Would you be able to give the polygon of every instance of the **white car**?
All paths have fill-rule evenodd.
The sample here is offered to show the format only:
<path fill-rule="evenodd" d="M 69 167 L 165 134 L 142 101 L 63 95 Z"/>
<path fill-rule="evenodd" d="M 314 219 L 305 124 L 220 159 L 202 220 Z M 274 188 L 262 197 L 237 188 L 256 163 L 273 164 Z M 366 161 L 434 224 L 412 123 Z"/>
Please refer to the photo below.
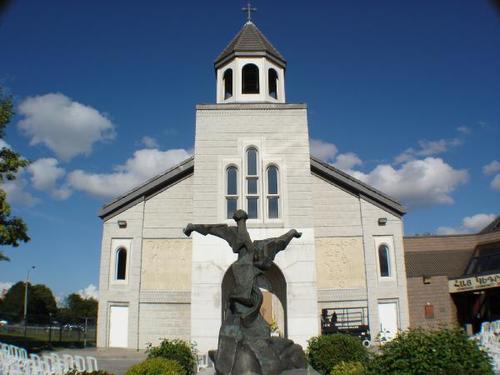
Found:
<path fill-rule="evenodd" d="M 0 320 L 0 327 L 2 327 L 8 325 L 8 321 L 4 320 Z"/>

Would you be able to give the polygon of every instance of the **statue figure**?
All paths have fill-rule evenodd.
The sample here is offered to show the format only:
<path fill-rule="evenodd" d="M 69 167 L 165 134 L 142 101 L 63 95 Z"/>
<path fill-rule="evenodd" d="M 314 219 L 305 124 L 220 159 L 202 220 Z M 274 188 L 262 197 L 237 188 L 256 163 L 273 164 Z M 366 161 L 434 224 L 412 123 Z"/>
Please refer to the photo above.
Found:
<path fill-rule="evenodd" d="M 302 234 L 293 229 L 280 237 L 252 241 L 246 227 L 247 213 L 242 210 L 237 210 L 233 217 L 238 226 L 229 226 L 225 224 L 208 225 L 204 224 L 188 224 L 183 232 L 188 236 L 194 231 L 204 235 L 210 234 L 226 240 L 234 252 L 238 254 L 238 258 L 230 267 L 236 285 L 229 295 L 229 304 L 220 330 L 217 350 L 209 353 L 218 375 L 277 375 L 287 370 L 307 368 L 307 362 L 302 348 L 288 339 L 270 336 L 270 327 L 260 314 L 260 310 L 263 300 L 263 295 L 259 287 L 259 280 L 272 265 L 277 253 L 285 249 L 293 238 L 300 238 Z"/>

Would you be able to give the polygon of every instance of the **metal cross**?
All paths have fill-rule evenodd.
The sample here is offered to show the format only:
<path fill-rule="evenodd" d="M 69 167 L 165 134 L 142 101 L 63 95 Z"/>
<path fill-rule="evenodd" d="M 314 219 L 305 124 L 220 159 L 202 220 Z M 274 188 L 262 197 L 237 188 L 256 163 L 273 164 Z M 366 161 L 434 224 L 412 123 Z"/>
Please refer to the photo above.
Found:
<path fill-rule="evenodd" d="M 247 7 L 242 8 L 242 11 L 247 13 L 248 21 L 251 21 L 251 13 L 257 11 L 257 8 L 252 7 L 250 1 L 248 1 L 247 6 Z"/>

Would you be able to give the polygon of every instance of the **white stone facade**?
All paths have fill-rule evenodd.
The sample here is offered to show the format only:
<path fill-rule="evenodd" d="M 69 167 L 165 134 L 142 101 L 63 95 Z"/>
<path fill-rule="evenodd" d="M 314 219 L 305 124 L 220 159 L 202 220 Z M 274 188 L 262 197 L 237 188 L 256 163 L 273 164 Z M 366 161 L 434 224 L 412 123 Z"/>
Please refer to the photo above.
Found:
<path fill-rule="evenodd" d="M 149 343 L 157 344 L 163 338 L 179 338 L 195 341 L 201 353 L 216 348 L 218 332 L 222 320 L 223 282 L 227 270 L 236 257 L 225 242 L 215 237 L 194 234 L 188 239 L 181 230 L 190 222 L 199 224 L 234 223 L 228 216 L 228 167 L 237 168 L 236 189 L 229 198 L 237 200 L 237 208 L 248 210 L 247 198 L 258 198 L 255 217 L 246 222 L 253 240 L 279 236 L 293 228 L 303 233 L 302 238 L 293 240 L 285 251 L 278 254 L 275 261 L 279 275 L 287 337 L 306 347 L 308 339 L 319 334 L 321 310 L 325 308 L 356 307 L 367 309 L 372 338 L 376 337 L 382 321 L 378 315 L 381 303 L 397 307 L 397 326 L 402 330 L 408 326 L 408 309 L 402 235 L 402 209 L 395 201 L 337 170 L 310 157 L 307 106 L 285 103 L 284 68 L 262 54 L 252 56 L 230 58 L 217 68 L 217 105 L 197 105 L 194 157 L 105 206 L 100 214 L 104 221 L 100 269 L 100 298 L 98 318 L 98 347 L 110 347 L 110 334 L 120 328 L 128 334 L 119 338 L 130 348 L 142 349 Z M 266 74 L 260 75 L 261 94 L 241 94 L 241 68 L 250 62 L 255 63 L 263 73 L 272 67 L 278 72 L 277 98 L 269 98 Z M 223 74 L 228 67 L 233 68 L 233 97 L 229 100 L 224 99 Z M 256 173 L 249 176 L 247 156 L 248 149 L 257 150 Z M 270 166 L 277 169 L 277 191 L 270 195 L 268 170 Z M 387 245 L 387 270 L 380 264 L 380 248 Z M 119 323 L 111 321 L 111 309 L 125 316 Z M 268 204 L 271 198 L 278 199 L 277 217 Z M 250 179 L 255 182 L 255 194 L 250 191 Z M 126 251 L 126 259 L 118 259 L 118 253 Z"/>

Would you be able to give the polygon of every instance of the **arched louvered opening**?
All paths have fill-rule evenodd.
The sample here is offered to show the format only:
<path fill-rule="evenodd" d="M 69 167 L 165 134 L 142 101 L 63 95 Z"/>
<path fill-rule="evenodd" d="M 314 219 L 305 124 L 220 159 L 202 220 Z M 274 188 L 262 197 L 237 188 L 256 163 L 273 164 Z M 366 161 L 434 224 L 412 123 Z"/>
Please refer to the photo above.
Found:
<path fill-rule="evenodd" d="M 279 98 L 278 97 L 278 74 L 275 69 L 270 68 L 268 71 L 268 80 L 269 96 L 275 99 Z"/>
<path fill-rule="evenodd" d="M 259 71 L 258 67 L 254 64 L 246 64 L 242 70 L 242 94 L 259 94 L 260 90 L 259 89 Z"/>
<path fill-rule="evenodd" d="M 225 100 L 231 98 L 233 95 L 233 70 L 231 69 L 227 69 L 224 73 L 223 77 L 224 85 L 224 98 Z"/>

